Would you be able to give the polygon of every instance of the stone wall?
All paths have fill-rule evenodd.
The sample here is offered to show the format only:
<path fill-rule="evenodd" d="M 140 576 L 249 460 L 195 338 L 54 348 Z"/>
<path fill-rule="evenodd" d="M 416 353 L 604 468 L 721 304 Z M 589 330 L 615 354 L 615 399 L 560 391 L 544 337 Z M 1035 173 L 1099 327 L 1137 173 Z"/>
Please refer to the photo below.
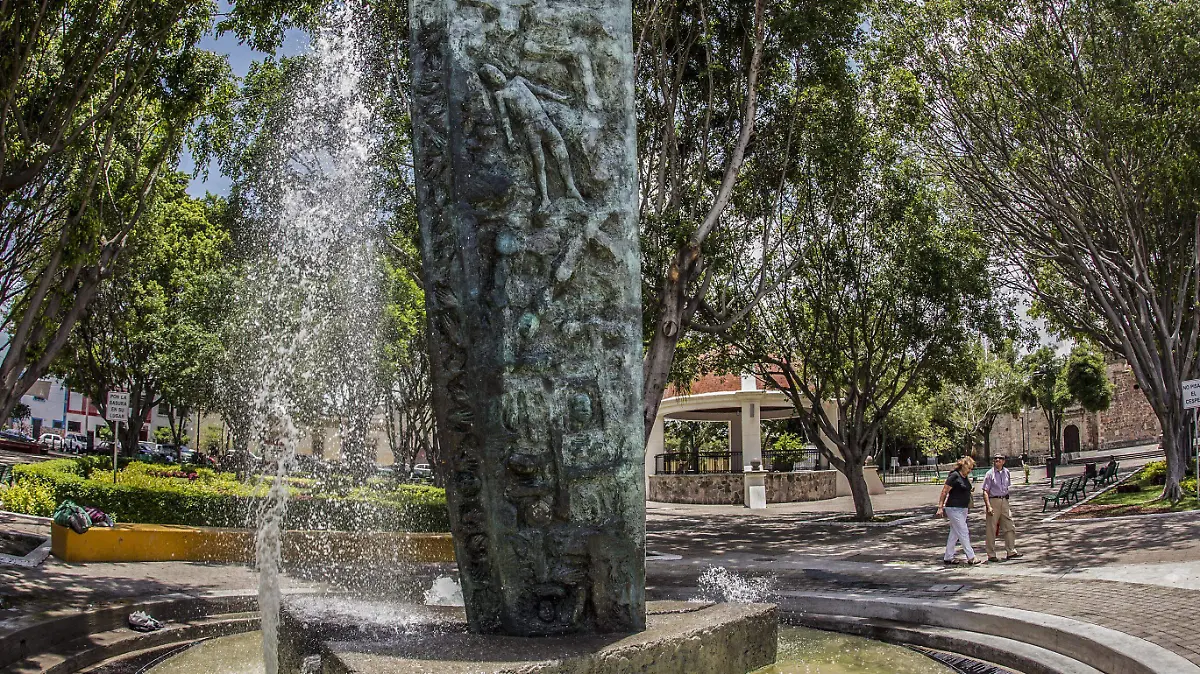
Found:
<path fill-rule="evenodd" d="M 767 503 L 780 503 L 810 501 L 831 499 L 836 496 L 836 484 L 837 470 L 807 471 L 768 473 L 765 482 Z"/>
<path fill-rule="evenodd" d="M 657 502 L 720 505 L 744 505 L 744 479 L 741 473 L 718 474 L 651 475 L 649 481 L 648 500 Z M 775 503 L 809 501 L 830 499 L 836 497 L 836 470 L 765 473 L 767 503 Z"/>
<path fill-rule="evenodd" d="M 1098 413 L 1088 413 L 1079 408 L 1068 411 L 1063 424 L 1064 433 L 1072 424 L 1079 430 L 1080 451 L 1102 451 L 1142 444 L 1157 443 L 1161 432 L 1157 418 L 1141 390 L 1137 387 L 1132 373 L 1123 360 L 1108 364 L 1109 378 L 1114 388 L 1112 404 L 1108 410 Z M 1031 455 L 1048 454 L 1050 442 L 1048 426 L 1040 410 L 1032 409 L 1021 415 L 1001 415 L 992 431 L 991 444 L 992 453 L 1019 456 L 1024 446 Z M 1069 451 L 1064 441 L 1064 451 Z M 1022 433 L 1026 437 L 1023 446 Z"/>

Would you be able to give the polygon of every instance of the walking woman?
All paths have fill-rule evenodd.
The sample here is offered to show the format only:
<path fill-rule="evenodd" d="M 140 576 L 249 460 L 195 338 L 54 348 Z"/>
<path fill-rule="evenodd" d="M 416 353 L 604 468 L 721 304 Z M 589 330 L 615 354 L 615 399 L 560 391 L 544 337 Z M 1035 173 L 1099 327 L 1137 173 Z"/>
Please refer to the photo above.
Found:
<path fill-rule="evenodd" d="M 967 557 L 967 564 L 974 566 L 985 562 L 977 558 L 971 545 L 967 519 L 968 510 L 971 502 L 972 485 L 969 475 L 975 464 L 971 457 L 965 456 L 957 461 L 956 468 L 948 477 L 940 495 L 937 515 L 948 517 L 950 528 L 943 564 L 950 565 L 955 563 L 956 544 L 961 544 Z"/>

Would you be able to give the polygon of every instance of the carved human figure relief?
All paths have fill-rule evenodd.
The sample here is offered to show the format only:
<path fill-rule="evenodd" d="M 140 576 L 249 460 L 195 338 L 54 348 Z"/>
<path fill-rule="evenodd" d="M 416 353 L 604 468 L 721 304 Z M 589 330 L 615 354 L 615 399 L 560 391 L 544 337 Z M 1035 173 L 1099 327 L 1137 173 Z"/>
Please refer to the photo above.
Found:
<path fill-rule="evenodd" d="M 540 198 L 539 210 L 547 210 L 551 206 L 547 185 L 545 148 L 549 150 L 555 161 L 569 197 L 582 202 L 582 198 L 575 184 L 568 151 L 563 137 L 546 112 L 539 96 L 562 103 L 568 103 L 568 97 L 529 81 L 519 75 L 508 78 L 497 66 L 486 64 L 479 69 L 479 77 L 492 92 L 498 108 L 498 120 L 509 148 L 516 149 L 516 143 L 513 128 L 514 124 L 524 133 L 526 145 L 532 159 Z"/>

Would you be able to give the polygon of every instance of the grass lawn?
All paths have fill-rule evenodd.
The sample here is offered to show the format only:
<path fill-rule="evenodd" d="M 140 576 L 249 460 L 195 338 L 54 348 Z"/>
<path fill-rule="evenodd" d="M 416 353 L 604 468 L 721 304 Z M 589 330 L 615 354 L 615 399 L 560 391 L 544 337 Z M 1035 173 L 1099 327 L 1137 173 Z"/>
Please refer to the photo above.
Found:
<path fill-rule="evenodd" d="M 1083 505 L 1076 507 L 1059 519 L 1086 519 L 1121 516 L 1156 514 L 1200 510 L 1200 502 L 1197 498 L 1194 478 L 1184 480 L 1184 498 L 1175 504 L 1165 501 L 1158 500 L 1162 492 L 1162 484 L 1156 484 L 1152 474 L 1166 469 L 1156 466 L 1162 462 L 1155 462 L 1144 467 L 1118 487 L 1112 489 Z"/>

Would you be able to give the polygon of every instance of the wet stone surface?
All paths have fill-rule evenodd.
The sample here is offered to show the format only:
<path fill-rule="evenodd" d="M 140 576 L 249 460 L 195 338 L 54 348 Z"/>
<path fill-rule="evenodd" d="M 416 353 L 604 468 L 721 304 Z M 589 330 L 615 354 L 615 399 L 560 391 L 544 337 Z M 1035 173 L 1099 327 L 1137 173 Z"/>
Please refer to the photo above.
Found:
<path fill-rule="evenodd" d="M 420 606 L 381 601 L 317 600 L 301 605 L 292 602 L 284 606 L 281 633 L 281 673 L 296 674 L 320 660 L 321 672 L 365 674 L 467 674 L 499 673 L 558 674 L 601 674 L 636 671 L 648 674 L 745 674 L 775 661 L 777 643 L 777 610 L 769 604 L 714 604 L 690 602 L 650 602 L 647 630 L 631 635 L 567 635 L 534 639 L 470 633 L 462 609 Z"/>

